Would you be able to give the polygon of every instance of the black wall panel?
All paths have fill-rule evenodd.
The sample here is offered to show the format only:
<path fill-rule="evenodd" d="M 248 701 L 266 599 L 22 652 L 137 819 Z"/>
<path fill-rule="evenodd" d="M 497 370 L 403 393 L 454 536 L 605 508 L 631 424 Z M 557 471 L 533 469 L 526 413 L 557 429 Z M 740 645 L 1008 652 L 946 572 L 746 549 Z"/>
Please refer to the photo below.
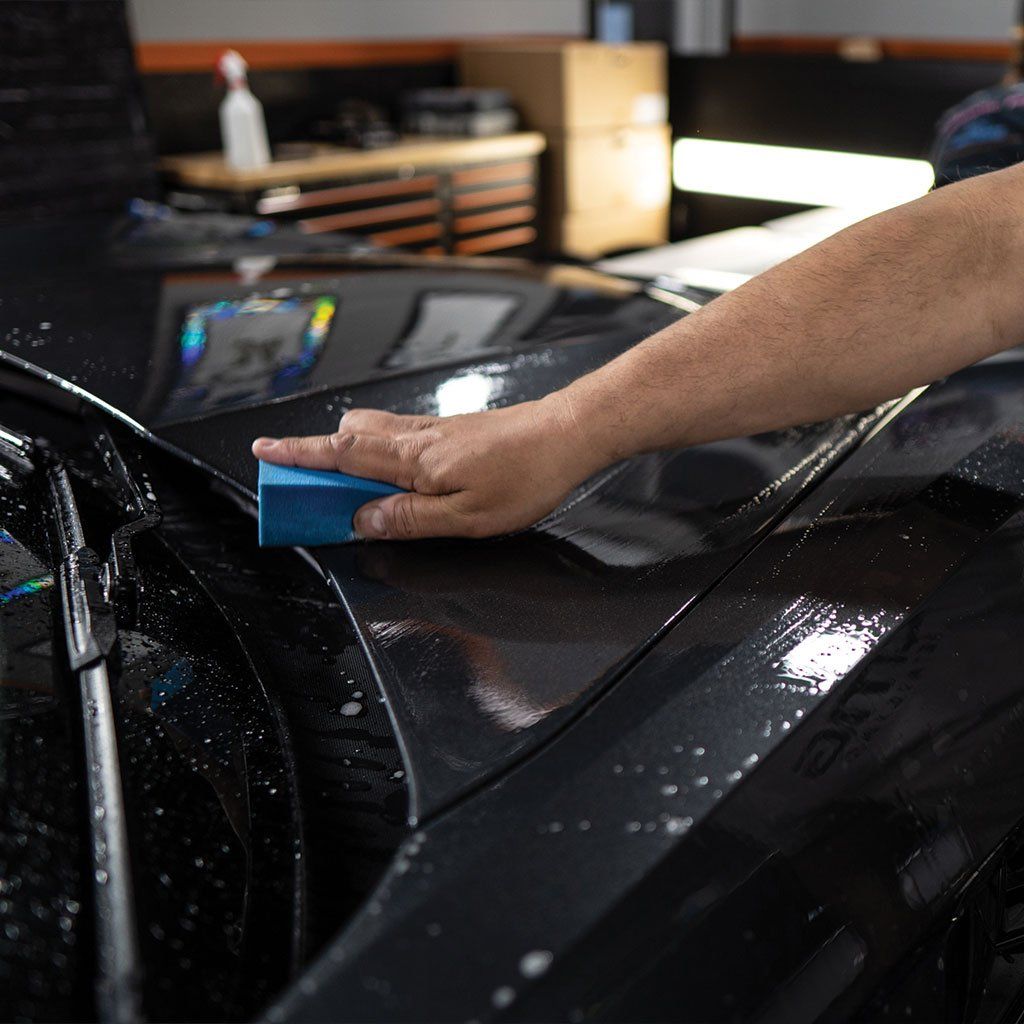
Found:
<path fill-rule="evenodd" d="M 972 92 L 998 82 L 1004 69 L 992 62 L 893 60 L 857 64 L 832 57 L 753 55 L 701 59 L 672 57 L 670 67 L 670 114 L 674 136 L 701 136 L 713 139 L 840 150 L 916 158 L 928 155 L 935 123 L 942 112 Z M 800 209 L 792 206 L 715 197 L 676 194 L 673 211 L 673 236 L 696 235 L 746 224 L 753 224 Z"/>
<path fill-rule="evenodd" d="M 25 221 L 117 211 L 130 196 L 151 194 L 155 187 L 152 151 L 145 127 L 123 0 L 0 0 L 0 222 Z"/>
<path fill-rule="evenodd" d="M 365 100 L 383 108 L 389 116 L 397 116 L 401 94 L 410 89 L 455 84 L 455 65 L 446 63 L 387 67 L 331 68 L 279 71 L 254 71 L 249 76 L 252 89 L 263 105 L 271 143 L 309 139 L 312 124 L 335 116 L 339 102 L 348 99 Z M 194 152 L 221 148 L 218 111 L 225 89 L 215 81 L 212 67 L 209 73 L 154 74 L 143 76 L 145 104 L 160 153 Z"/>

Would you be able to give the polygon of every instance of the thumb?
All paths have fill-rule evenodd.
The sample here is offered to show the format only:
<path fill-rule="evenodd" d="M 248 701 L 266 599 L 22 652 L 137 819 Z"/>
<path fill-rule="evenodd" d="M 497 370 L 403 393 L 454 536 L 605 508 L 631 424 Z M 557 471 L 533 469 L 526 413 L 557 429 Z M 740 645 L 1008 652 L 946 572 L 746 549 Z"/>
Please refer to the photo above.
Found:
<path fill-rule="evenodd" d="M 430 537 L 461 537 L 480 536 L 479 526 L 474 517 L 453 507 L 452 495 L 426 495 L 415 493 L 401 493 L 368 503 L 360 508 L 353 519 L 356 533 L 364 539 L 386 539 L 409 540 Z"/>

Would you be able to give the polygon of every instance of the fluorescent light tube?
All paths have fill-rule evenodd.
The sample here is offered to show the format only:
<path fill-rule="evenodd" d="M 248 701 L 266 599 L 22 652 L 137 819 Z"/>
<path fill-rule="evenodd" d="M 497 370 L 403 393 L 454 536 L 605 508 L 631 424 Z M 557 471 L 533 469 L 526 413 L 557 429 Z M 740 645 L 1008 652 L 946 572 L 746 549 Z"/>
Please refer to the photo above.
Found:
<path fill-rule="evenodd" d="M 684 191 L 816 206 L 829 206 L 860 211 L 866 215 L 884 210 L 924 195 L 934 183 L 932 166 L 927 161 L 865 154 L 688 138 L 676 140 L 673 149 L 673 180 L 676 188 Z"/>

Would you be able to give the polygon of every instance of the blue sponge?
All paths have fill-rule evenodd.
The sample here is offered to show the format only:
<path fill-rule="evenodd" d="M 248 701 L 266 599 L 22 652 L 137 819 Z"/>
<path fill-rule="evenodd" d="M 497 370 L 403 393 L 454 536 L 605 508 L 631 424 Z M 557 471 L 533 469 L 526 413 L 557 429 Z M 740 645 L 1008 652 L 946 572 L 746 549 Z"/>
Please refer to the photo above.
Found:
<path fill-rule="evenodd" d="M 353 516 L 357 509 L 370 500 L 392 494 L 401 493 L 401 489 L 385 483 L 338 473 L 282 466 L 261 461 L 259 466 L 258 497 L 259 546 L 308 546 L 343 543 L 354 539 Z"/>

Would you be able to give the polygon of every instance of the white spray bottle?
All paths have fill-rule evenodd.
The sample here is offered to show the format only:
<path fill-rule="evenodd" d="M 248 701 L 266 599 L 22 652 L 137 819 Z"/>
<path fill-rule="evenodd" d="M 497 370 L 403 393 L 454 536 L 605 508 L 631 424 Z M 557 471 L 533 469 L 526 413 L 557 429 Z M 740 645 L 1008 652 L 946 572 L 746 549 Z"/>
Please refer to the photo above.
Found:
<path fill-rule="evenodd" d="M 219 114 L 223 148 L 227 164 L 236 169 L 243 170 L 265 166 L 270 160 L 269 146 L 262 106 L 248 87 L 246 72 L 248 65 L 237 51 L 228 49 L 219 57 L 217 64 L 218 72 L 227 84 L 227 92 L 219 108 Z"/>

